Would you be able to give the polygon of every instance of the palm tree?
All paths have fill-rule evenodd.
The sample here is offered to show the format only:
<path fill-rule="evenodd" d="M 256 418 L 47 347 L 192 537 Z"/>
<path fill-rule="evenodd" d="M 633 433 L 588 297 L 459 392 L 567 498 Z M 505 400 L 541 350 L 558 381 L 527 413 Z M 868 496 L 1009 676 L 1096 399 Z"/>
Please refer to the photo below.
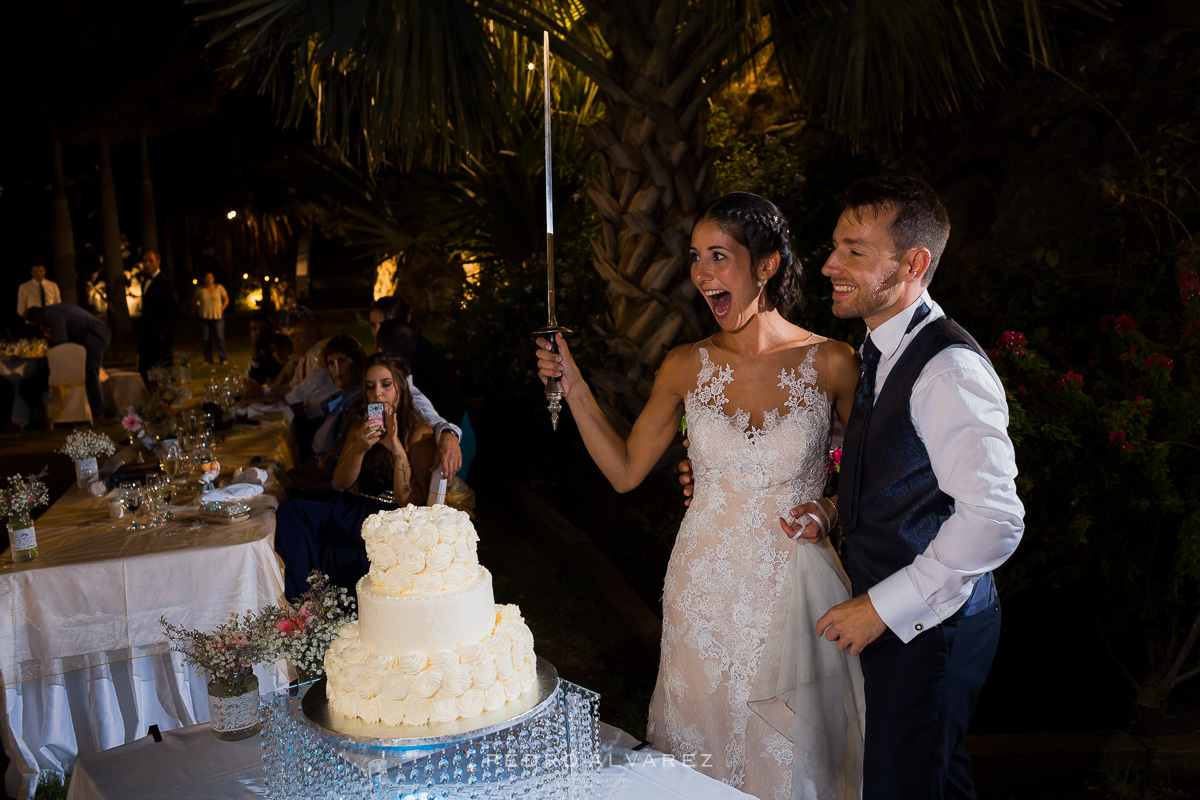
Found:
<path fill-rule="evenodd" d="M 664 351 L 681 338 L 702 335 L 695 290 L 685 270 L 688 233 L 709 192 L 712 157 L 705 140 L 705 117 L 712 96 L 769 54 L 796 95 L 829 126 L 858 141 L 869 132 L 896 131 L 911 115 L 951 112 L 981 96 L 1022 27 L 1028 52 L 1046 60 L 1051 57 L 1050 10 L 1063 4 L 1096 11 L 1108 0 L 887 0 L 438 0 L 345 0 L 336 4 L 301 0 L 216 0 L 216 9 L 200 19 L 228 22 L 215 36 L 238 66 L 256 71 L 287 124 L 312 123 L 318 141 L 336 145 L 374 168 L 389 163 L 446 166 L 479 152 L 488 131 L 509 115 L 514 91 L 502 79 L 496 31 L 509 31 L 536 43 L 549 30 L 552 53 L 597 86 L 605 112 L 588 130 L 600 162 L 599 178 L 586 189 L 602 221 L 602 234 L 593 243 L 593 265 L 607 283 L 607 314 L 599 326 L 612 357 L 591 376 L 605 410 L 629 416 L 641 409 Z"/>

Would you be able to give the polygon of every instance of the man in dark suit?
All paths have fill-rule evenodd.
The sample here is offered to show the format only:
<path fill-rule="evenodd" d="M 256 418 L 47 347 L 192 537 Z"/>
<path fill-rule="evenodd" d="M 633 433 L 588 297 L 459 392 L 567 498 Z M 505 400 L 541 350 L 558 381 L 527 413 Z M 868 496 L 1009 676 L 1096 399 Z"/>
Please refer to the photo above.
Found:
<path fill-rule="evenodd" d="M 141 334 L 138 348 L 139 360 L 138 367 L 143 379 L 149 383 L 148 372 L 151 367 L 161 364 L 171 364 L 172 352 L 179 312 L 179 304 L 174 285 L 161 271 L 159 254 L 154 250 L 147 250 L 144 255 L 142 286 Z"/>
<path fill-rule="evenodd" d="M 832 282 L 834 315 L 845 319 L 862 318 L 870 331 L 862 349 L 862 372 L 845 434 L 834 525 L 840 519 L 845 535 L 853 598 L 830 609 L 817 623 L 817 633 L 861 658 L 866 696 L 863 800 L 976 797 L 963 739 L 994 656 L 1000 630 L 1000 607 L 992 572 L 1010 556 L 1023 534 L 1023 508 L 1015 489 L 1016 468 L 1004 388 L 981 347 L 933 301 L 927 289 L 949 236 L 949 218 L 935 192 L 920 179 L 882 176 L 855 183 L 840 197 L 844 208 L 834 232 L 834 248 L 822 271 Z M 801 535 L 819 539 L 818 523 L 811 523 Z M 808 502 L 792 513 L 813 512 Z"/>

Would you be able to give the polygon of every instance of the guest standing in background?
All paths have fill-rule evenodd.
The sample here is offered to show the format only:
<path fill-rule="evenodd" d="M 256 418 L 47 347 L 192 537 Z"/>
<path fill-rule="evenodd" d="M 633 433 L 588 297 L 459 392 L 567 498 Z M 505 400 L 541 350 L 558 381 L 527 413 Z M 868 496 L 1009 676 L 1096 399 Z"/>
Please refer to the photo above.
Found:
<path fill-rule="evenodd" d="M 32 307 L 41 307 L 62 302 L 60 290 L 56 283 L 45 278 L 46 272 L 44 264 L 41 260 L 35 260 L 30 267 L 31 280 L 21 284 L 18 290 L 17 312 L 19 316 L 24 317 L 27 310 Z"/>
<path fill-rule="evenodd" d="M 141 333 L 138 350 L 139 359 L 138 370 L 149 384 L 148 372 L 151 367 L 161 364 L 170 364 L 179 310 L 178 298 L 172 282 L 161 273 L 159 253 L 151 249 L 145 252 L 143 265 L 142 294 Z"/>
<path fill-rule="evenodd" d="M 45 336 L 50 346 L 71 343 L 82 345 L 86 349 L 85 380 L 86 394 L 95 418 L 106 416 L 101 389 L 99 375 L 111 337 L 111 331 L 106 323 L 77 304 L 69 303 L 57 303 L 51 305 L 29 307 L 24 314 L 29 325 L 39 329 Z"/>
<path fill-rule="evenodd" d="M 224 286 L 216 282 L 214 273 L 210 270 L 204 272 L 200 286 L 196 290 L 194 300 L 200 316 L 205 363 L 213 364 L 213 345 L 215 340 L 220 364 L 228 364 L 224 328 L 224 312 L 230 301 Z"/>

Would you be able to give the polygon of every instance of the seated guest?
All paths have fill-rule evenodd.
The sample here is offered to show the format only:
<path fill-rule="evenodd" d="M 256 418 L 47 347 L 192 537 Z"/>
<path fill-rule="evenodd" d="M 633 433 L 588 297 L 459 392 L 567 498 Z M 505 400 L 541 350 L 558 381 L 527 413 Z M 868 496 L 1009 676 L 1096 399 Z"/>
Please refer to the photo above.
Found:
<path fill-rule="evenodd" d="M 250 324 L 251 342 L 252 347 L 248 371 L 248 378 L 260 386 L 265 386 L 282 370 L 282 362 L 277 362 L 271 357 L 270 348 L 270 340 L 274 333 L 274 326 L 269 315 L 264 312 L 257 312 L 252 316 Z"/>
<path fill-rule="evenodd" d="M 356 581 L 367 573 L 369 566 L 360 532 L 364 519 L 376 511 L 425 502 L 435 453 L 432 430 L 417 417 L 408 387 L 406 367 L 398 356 L 377 353 L 366 360 L 358 403 L 343 428 L 341 451 L 333 475 L 333 486 L 339 492 L 324 500 L 302 499 L 284 501 L 277 510 L 276 550 L 285 564 L 285 595 L 292 599 L 307 590 L 307 575 L 315 568 L 329 575 L 333 583 L 353 593 Z M 368 403 L 384 404 L 383 425 L 367 417 L 366 411 Z"/>
<path fill-rule="evenodd" d="M 437 466 L 441 467 L 443 475 L 449 477 L 458 473 L 463 467 L 463 457 L 460 442 L 464 435 L 464 430 L 456 424 L 446 422 L 416 383 L 410 373 L 409 384 L 418 413 L 434 430 L 438 448 Z M 376 346 L 376 353 L 384 350 L 380 345 L 379 332 L 383 324 L 390 320 L 397 320 L 412 327 L 412 308 L 402 300 L 393 296 L 376 299 L 369 310 L 369 319 Z M 449 420 L 462 420 L 463 416 L 450 411 Z"/>
<path fill-rule="evenodd" d="M 276 386 L 265 392 L 269 396 L 278 397 L 308 418 L 321 417 L 321 405 L 338 391 L 324 365 L 322 354 L 324 344 L 319 324 L 313 319 L 302 319 L 292 326 L 289 335 L 291 339 L 294 353 L 299 355 L 291 380 L 286 386 Z"/>
<path fill-rule="evenodd" d="M 457 473 L 466 475 L 476 450 L 475 438 L 466 409 L 466 398 L 462 391 L 459 376 L 452 363 L 441 354 L 432 343 L 420 335 L 412 324 L 399 318 L 384 320 L 379 326 L 373 325 L 378 351 L 396 353 L 402 356 L 411 369 L 411 376 L 414 386 L 427 397 L 445 418 L 458 421 L 462 432 L 459 443 L 463 461 Z"/>
<path fill-rule="evenodd" d="M 99 377 L 101 366 L 111 338 L 111 333 L 107 324 L 88 311 L 73 303 L 58 303 L 45 306 L 31 306 L 24 311 L 27 322 L 44 333 L 50 346 L 71 343 L 82 345 L 86 351 L 85 374 L 85 385 L 89 403 L 94 417 L 104 417 L 105 412 Z"/>
<path fill-rule="evenodd" d="M 339 391 L 324 404 L 324 419 L 313 437 L 312 452 L 319 461 L 329 460 L 333 464 L 339 455 L 339 436 L 344 422 L 360 397 L 362 374 L 366 357 L 360 343 L 351 336 L 343 334 L 330 339 L 324 349 L 325 365 Z"/>

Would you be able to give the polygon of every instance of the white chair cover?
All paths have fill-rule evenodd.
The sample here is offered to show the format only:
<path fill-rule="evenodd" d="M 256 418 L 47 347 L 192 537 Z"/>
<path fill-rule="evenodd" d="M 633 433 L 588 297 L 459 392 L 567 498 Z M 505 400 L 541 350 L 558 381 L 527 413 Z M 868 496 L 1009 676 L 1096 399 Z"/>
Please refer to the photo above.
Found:
<path fill-rule="evenodd" d="M 92 411 L 88 402 L 85 385 L 86 349 L 80 344 L 66 343 L 50 348 L 47 353 L 49 372 L 49 390 L 46 396 L 47 415 L 50 423 L 87 421 L 90 425 L 93 419 Z"/>
<path fill-rule="evenodd" d="M 149 399 L 147 388 L 140 374 L 135 371 L 116 368 L 108 369 L 101 367 L 100 373 L 101 392 L 107 411 L 119 416 L 123 410 L 131 406 L 139 406 Z"/>

